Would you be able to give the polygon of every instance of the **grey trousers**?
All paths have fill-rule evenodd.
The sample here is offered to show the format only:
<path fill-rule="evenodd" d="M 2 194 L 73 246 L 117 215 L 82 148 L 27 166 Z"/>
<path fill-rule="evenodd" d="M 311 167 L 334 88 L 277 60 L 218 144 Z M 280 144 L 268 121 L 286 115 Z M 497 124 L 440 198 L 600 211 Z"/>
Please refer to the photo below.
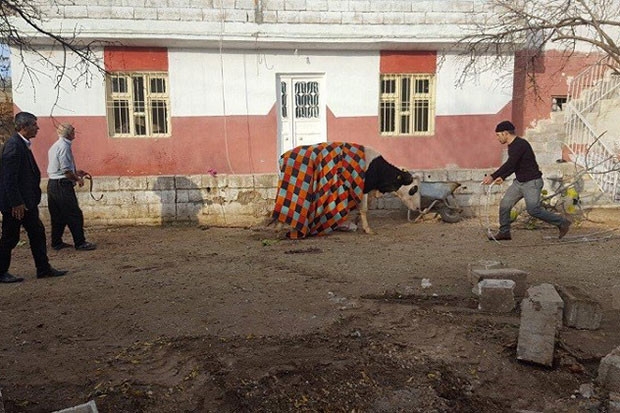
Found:
<path fill-rule="evenodd" d="M 524 199 L 526 204 L 527 212 L 532 216 L 550 224 L 557 226 L 561 225 L 565 220 L 562 216 L 548 211 L 541 207 L 541 193 L 543 186 L 543 179 L 540 178 L 521 183 L 515 179 L 508 189 L 500 202 L 499 218 L 500 224 L 499 233 L 510 233 L 511 219 L 510 213 L 513 207 L 519 200 Z"/>

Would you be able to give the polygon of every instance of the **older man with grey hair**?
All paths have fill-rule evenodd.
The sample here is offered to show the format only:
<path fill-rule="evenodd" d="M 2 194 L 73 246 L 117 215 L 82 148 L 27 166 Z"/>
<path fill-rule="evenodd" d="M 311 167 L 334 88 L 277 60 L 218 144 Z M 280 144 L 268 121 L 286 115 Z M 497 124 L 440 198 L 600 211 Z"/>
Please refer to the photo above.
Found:
<path fill-rule="evenodd" d="M 48 152 L 48 174 L 49 178 L 47 187 L 48 205 L 51 221 L 51 245 L 54 250 L 59 250 L 72 246 L 62 241 L 62 237 L 65 229 L 68 226 L 73 238 L 75 249 L 81 251 L 96 250 L 96 245 L 86 241 L 83 226 L 84 222 L 83 213 L 79 206 L 74 187 L 75 185 L 84 186 L 84 177 L 89 175 L 86 171 L 77 170 L 71 147 L 75 136 L 75 129 L 70 123 L 61 123 L 57 129 L 58 139 L 50 148 Z"/>

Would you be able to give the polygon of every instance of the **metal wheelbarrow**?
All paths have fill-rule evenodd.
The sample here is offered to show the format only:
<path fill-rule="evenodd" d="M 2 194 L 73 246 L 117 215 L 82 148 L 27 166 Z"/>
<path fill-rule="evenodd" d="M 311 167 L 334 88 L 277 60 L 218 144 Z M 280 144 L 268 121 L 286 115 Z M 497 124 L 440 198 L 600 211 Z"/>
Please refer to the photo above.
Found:
<path fill-rule="evenodd" d="M 459 222 L 462 218 L 461 214 L 462 210 L 458 205 L 453 192 L 462 185 L 458 182 L 450 181 L 445 182 L 435 181 L 423 181 L 419 183 L 420 197 L 420 210 L 416 211 L 408 210 L 408 219 L 415 222 L 421 219 L 425 215 L 431 212 L 439 215 L 444 222 L 451 223 Z"/>

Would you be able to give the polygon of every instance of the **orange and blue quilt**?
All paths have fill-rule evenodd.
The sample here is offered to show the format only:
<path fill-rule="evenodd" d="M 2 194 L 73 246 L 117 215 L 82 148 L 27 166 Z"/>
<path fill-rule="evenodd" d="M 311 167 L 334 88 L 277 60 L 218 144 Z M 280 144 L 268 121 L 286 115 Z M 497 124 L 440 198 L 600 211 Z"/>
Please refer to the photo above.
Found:
<path fill-rule="evenodd" d="M 364 187 L 364 177 L 366 166 L 363 146 L 349 143 L 322 143 L 317 145 L 300 146 L 284 153 L 280 159 L 280 179 L 272 218 L 292 227 L 287 236 L 292 239 L 299 239 L 309 236 L 326 235 L 343 224 L 348 213 L 357 207 L 362 200 Z"/>

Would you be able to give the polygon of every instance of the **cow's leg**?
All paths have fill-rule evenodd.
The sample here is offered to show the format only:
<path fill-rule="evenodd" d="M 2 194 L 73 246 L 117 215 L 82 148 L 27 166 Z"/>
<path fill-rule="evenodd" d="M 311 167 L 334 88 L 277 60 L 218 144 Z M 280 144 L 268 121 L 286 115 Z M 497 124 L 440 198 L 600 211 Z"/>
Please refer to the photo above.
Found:
<path fill-rule="evenodd" d="M 368 204 L 368 198 L 369 194 L 368 193 L 363 195 L 361 205 L 360 212 L 360 216 L 362 224 L 363 231 L 367 234 L 374 234 L 374 232 L 369 226 L 367 218 Z M 371 191 L 371 193 L 377 192 L 375 191 Z"/>

